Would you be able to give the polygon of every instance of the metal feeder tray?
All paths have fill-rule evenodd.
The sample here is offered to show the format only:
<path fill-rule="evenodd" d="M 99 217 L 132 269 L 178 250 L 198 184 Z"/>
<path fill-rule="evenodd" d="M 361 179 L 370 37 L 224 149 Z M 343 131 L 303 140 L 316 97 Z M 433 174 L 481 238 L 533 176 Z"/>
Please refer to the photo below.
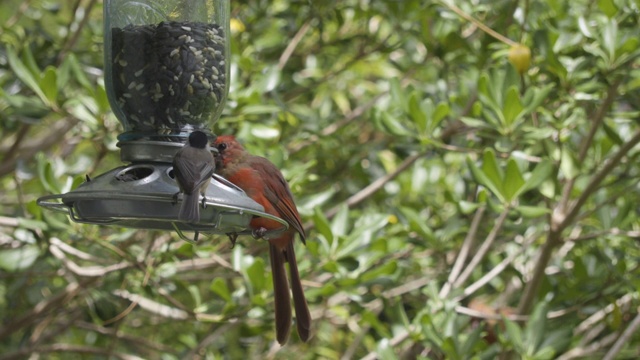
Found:
<path fill-rule="evenodd" d="M 110 225 L 131 228 L 167 230 L 175 230 L 183 240 L 191 242 L 197 241 L 198 233 L 207 233 L 232 235 L 251 234 L 251 230 L 247 229 L 252 218 L 256 216 L 268 218 L 277 221 L 283 225 L 280 229 L 268 231 L 264 238 L 268 239 L 285 231 L 288 227 L 287 222 L 264 212 L 263 207 L 248 197 L 242 190 L 218 175 L 214 175 L 206 192 L 206 207 L 200 207 L 200 221 L 196 223 L 186 223 L 178 220 L 178 216 L 182 195 L 175 204 L 174 196 L 179 189 L 173 177 L 172 164 L 162 162 L 144 162 L 119 167 L 92 179 L 88 179 L 76 189 L 68 193 L 40 197 L 37 201 L 38 205 L 54 210 L 68 213 L 72 220 L 79 223 Z M 196 233 L 195 239 L 188 239 L 182 231 L 192 231 Z M 141 152 L 135 151 L 139 161 Z M 123 151 L 123 159 L 127 152 Z"/>

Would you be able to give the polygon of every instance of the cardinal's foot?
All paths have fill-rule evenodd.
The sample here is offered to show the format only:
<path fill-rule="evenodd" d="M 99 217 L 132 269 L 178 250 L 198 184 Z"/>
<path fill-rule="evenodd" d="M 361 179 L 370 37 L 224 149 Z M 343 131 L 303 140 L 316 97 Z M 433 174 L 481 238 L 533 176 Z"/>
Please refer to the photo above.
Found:
<path fill-rule="evenodd" d="M 268 230 L 266 228 L 262 227 L 255 229 L 252 232 L 252 236 L 257 239 L 263 238 L 265 234 L 266 234 Z"/>

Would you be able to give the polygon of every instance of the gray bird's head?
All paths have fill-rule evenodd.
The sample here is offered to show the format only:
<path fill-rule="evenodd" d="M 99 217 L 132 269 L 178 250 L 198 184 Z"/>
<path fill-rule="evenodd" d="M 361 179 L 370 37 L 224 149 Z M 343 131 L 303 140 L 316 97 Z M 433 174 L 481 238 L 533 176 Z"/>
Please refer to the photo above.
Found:
<path fill-rule="evenodd" d="M 208 138 L 206 134 L 204 132 L 200 131 L 193 131 L 189 136 L 188 141 L 189 145 L 193 147 L 202 149 L 206 148 L 206 147 L 208 143 Z"/>

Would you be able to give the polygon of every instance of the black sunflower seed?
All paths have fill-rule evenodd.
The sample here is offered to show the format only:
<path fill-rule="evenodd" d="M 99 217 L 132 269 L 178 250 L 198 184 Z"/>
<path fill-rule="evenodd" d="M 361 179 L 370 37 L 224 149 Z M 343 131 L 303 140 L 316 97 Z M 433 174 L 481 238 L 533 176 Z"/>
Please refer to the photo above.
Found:
<path fill-rule="evenodd" d="M 226 46 L 225 34 L 219 25 L 194 22 L 162 22 L 158 24 L 146 25 L 129 25 L 123 28 L 112 28 L 112 79 L 114 96 L 126 117 L 131 131 L 150 131 L 164 134 L 177 133 L 188 125 L 194 128 L 207 128 L 207 124 L 223 105 L 226 86 L 224 50 Z"/>

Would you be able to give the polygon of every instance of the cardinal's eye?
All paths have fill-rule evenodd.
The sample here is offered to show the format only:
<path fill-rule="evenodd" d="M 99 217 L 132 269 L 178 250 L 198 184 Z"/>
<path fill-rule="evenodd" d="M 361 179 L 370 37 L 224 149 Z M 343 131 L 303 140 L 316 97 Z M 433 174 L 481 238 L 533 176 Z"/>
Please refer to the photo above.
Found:
<path fill-rule="evenodd" d="M 217 147 L 219 151 L 223 151 L 227 148 L 227 144 L 225 143 L 220 143 Z"/>

